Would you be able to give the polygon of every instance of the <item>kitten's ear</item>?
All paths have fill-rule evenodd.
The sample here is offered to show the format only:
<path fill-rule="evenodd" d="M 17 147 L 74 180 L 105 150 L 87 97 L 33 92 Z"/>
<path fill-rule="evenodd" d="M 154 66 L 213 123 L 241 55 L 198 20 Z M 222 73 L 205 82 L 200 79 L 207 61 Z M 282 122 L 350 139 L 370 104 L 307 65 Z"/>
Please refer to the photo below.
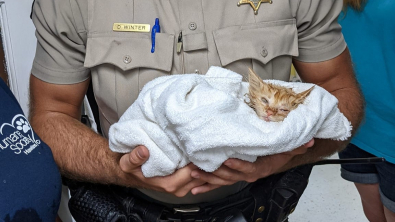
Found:
<path fill-rule="evenodd" d="M 261 78 L 250 68 L 249 69 L 249 85 L 252 89 L 256 89 L 256 90 L 260 89 L 263 84 L 263 82 Z"/>
<path fill-rule="evenodd" d="M 309 89 L 297 94 L 298 100 L 297 98 L 297 103 L 302 103 L 305 99 L 311 92 L 314 88 L 314 86 L 313 86 L 310 88 Z"/>

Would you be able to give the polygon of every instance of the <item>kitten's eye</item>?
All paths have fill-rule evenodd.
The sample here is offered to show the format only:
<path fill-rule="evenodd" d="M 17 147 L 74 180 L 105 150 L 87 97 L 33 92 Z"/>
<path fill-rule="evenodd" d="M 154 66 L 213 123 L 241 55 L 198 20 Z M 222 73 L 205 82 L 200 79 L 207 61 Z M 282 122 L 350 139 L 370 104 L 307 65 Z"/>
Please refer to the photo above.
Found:
<path fill-rule="evenodd" d="M 267 99 L 262 97 L 261 99 L 263 103 L 267 104 L 268 102 L 268 100 Z"/>
<path fill-rule="evenodd" d="M 279 109 L 279 111 L 284 112 L 288 112 L 290 110 L 284 109 Z"/>

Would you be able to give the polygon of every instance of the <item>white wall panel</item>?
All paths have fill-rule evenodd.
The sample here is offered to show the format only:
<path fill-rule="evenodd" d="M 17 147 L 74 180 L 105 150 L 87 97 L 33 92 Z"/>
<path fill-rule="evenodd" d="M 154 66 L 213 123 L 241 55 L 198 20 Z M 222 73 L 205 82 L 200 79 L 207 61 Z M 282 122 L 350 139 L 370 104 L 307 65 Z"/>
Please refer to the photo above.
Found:
<path fill-rule="evenodd" d="M 36 46 L 35 29 L 30 17 L 31 8 L 33 0 L 0 0 L 0 19 L 2 31 L 2 38 L 6 63 L 6 67 L 9 77 L 10 88 L 15 95 L 26 115 L 28 114 L 28 89 L 29 77 Z"/>

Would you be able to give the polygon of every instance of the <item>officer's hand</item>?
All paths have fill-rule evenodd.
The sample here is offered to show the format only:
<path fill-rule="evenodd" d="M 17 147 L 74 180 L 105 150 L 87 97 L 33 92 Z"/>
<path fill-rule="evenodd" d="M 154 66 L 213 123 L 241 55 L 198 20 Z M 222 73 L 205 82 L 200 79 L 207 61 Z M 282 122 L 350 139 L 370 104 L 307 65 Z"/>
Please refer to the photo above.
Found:
<path fill-rule="evenodd" d="M 138 146 L 131 152 L 122 156 L 120 160 L 120 166 L 122 171 L 126 173 L 126 180 L 130 181 L 129 186 L 138 187 L 174 194 L 176 196 L 181 197 L 186 195 L 192 188 L 203 185 L 206 182 L 201 180 L 191 177 L 191 172 L 199 168 L 192 164 L 190 164 L 168 176 L 158 177 L 145 178 L 142 173 L 141 169 L 141 165 L 149 158 L 149 153 L 148 149 L 144 146 Z"/>
<path fill-rule="evenodd" d="M 193 188 L 191 192 L 194 194 L 204 193 L 224 185 L 230 185 L 240 181 L 254 182 L 259 179 L 280 172 L 283 167 L 296 155 L 305 153 L 308 149 L 314 145 L 314 138 L 306 144 L 292 151 L 273 155 L 260 157 L 253 163 L 237 159 L 227 159 L 221 167 L 212 173 L 207 173 L 200 170 L 196 170 L 192 171 L 192 177 L 202 180 L 208 182 L 201 186 Z"/>

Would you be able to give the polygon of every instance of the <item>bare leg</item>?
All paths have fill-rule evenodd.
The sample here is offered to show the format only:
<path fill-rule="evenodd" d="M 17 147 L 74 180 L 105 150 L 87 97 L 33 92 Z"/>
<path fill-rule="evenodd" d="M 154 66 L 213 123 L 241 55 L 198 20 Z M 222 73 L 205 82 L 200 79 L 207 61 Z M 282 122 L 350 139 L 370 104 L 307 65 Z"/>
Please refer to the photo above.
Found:
<path fill-rule="evenodd" d="M 386 218 L 384 212 L 384 208 L 380 198 L 379 188 L 379 184 L 365 184 L 355 183 L 355 185 L 361 197 L 362 204 L 365 215 L 368 219 L 371 222 L 386 222 Z"/>
<path fill-rule="evenodd" d="M 387 222 L 395 222 L 395 212 L 390 211 L 388 208 L 384 207 L 384 211 Z"/>

